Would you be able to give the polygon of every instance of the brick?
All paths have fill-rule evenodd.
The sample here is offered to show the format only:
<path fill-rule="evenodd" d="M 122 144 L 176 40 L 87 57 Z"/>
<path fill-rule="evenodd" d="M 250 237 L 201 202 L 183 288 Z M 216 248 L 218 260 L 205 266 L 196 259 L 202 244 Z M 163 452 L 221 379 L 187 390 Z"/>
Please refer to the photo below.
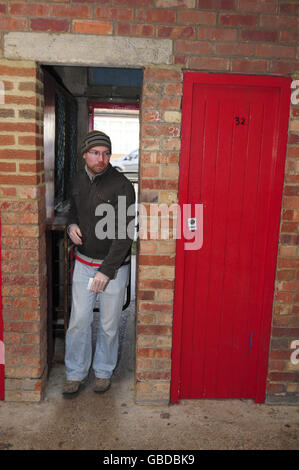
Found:
<path fill-rule="evenodd" d="M 6 148 L 8 149 L 0 149 L 0 159 L 13 159 L 24 160 L 22 159 L 29 160 L 34 160 L 39 159 L 39 153 L 35 150 L 24 150 L 12 149 Z"/>
<path fill-rule="evenodd" d="M 152 25 L 130 24 L 124 23 L 120 23 L 116 25 L 116 34 L 122 36 L 153 37 L 155 36 L 155 27 Z"/>
<path fill-rule="evenodd" d="M 174 59 L 174 63 L 175 65 L 179 65 L 186 67 L 187 65 L 187 56 L 183 56 L 175 55 Z"/>
<path fill-rule="evenodd" d="M 129 8 L 112 8 L 102 7 L 98 7 L 96 8 L 95 9 L 94 16 L 92 16 L 96 19 L 107 19 L 121 21 L 133 21 L 134 12 L 133 9 Z"/>
<path fill-rule="evenodd" d="M 280 42 L 292 43 L 296 43 L 294 44 L 297 45 L 299 41 L 299 32 L 294 30 L 284 30 L 280 32 Z"/>
<path fill-rule="evenodd" d="M 139 313 L 138 316 L 138 324 L 154 324 L 156 320 L 156 317 L 154 313 Z"/>
<path fill-rule="evenodd" d="M 275 350 L 270 352 L 270 358 L 275 359 L 280 359 L 289 360 L 290 356 L 290 352 L 289 348 L 286 350 Z"/>
<path fill-rule="evenodd" d="M 5 31 L 26 31 L 27 29 L 27 19 L 23 18 L 2 17 L 0 17 L 0 30 Z"/>
<path fill-rule="evenodd" d="M 143 179 L 141 182 L 141 188 L 144 189 L 152 189 L 161 190 L 166 189 L 173 190 L 177 189 L 178 185 L 178 181 L 176 180 L 172 180 L 152 179 Z"/>
<path fill-rule="evenodd" d="M 7 118 L 14 117 L 15 113 L 13 109 L 0 109 L 0 118 Z"/>
<path fill-rule="evenodd" d="M 149 335 L 145 336 L 143 335 L 139 335 L 137 338 L 137 347 L 142 347 L 140 348 L 147 347 L 155 347 L 156 343 L 156 339 L 155 336 L 151 336 Z"/>
<path fill-rule="evenodd" d="M 159 290 L 157 291 L 156 292 L 156 296 L 155 300 L 159 302 L 160 301 L 165 302 L 169 302 L 173 301 L 174 294 L 173 290 Z"/>
<path fill-rule="evenodd" d="M 0 75 L 6 76 L 35 77 L 36 75 L 36 69 L 33 67 L 20 67 L 14 66 L 12 61 L 12 65 L 8 66 L 9 65 L 0 65 Z"/>
<path fill-rule="evenodd" d="M 299 118 L 299 109 L 294 107 L 292 107 L 291 110 L 291 116 L 295 118 Z M 296 156 L 297 158 L 297 155 Z"/>
<path fill-rule="evenodd" d="M 165 178 L 170 178 L 175 179 L 173 178 L 178 178 L 179 174 L 179 167 L 176 165 L 168 165 L 170 166 L 166 166 L 162 167 L 162 177 Z"/>
<path fill-rule="evenodd" d="M 54 17 L 75 18 L 88 18 L 92 17 L 92 7 L 90 6 L 66 5 L 53 5 L 52 8 L 52 16 Z"/>
<path fill-rule="evenodd" d="M 176 125 L 172 125 L 152 124 L 146 124 L 141 127 L 141 131 L 144 136 L 157 136 L 155 137 L 163 136 L 176 137 L 180 136 L 180 127 Z"/>
<path fill-rule="evenodd" d="M 162 80 L 166 82 L 180 82 L 182 77 L 182 75 L 181 71 L 177 70 L 174 68 L 156 68 L 152 67 L 154 68 L 146 68 L 144 71 L 144 80 L 146 84 L 148 80 L 160 81 Z"/>
<path fill-rule="evenodd" d="M 80 3 L 97 4 L 101 3 L 102 4 L 110 4 L 110 0 L 99 0 L 101 1 L 95 0 L 72 0 L 72 3 Z M 54 1 L 66 1 L 64 0 L 51 0 Z"/>
<path fill-rule="evenodd" d="M 251 29 L 248 29 L 250 30 L 245 29 L 246 30 L 241 30 L 241 40 L 247 41 L 264 42 L 274 42 L 278 41 L 278 32 L 274 30 Z"/>
<path fill-rule="evenodd" d="M 9 11 L 12 16 L 49 16 L 50 10 L 50 6 L 45 4 L 38 3 L 34 4 L 22 3 L 13 3 L 9 5 Z"/>
<path fill-rule="evenodd" d="M 13 135 L 10 135 L 0 134 L 0 145 L 14 145 L 15 141 L 15 139 Z"/>
<path fill-rule="evenodd" d="M 160 99 L 159 105 L 160 109 L 180 109 L 181 102 L 181 98 L 177 97 L 164 97 Z"/>
<path fill-rule="evenodd" d="M 0 160 L 0 171 L 3 172 L 16 172 L 16 163 L 12 163 L 2 162 Z"/>
<path fill-rule="evenodd" d="M 42 146 L 43 144 L 43 139 L 41 136 L 33 135 L 27 135 L 25 136 L 20 136 L 18 137 L 18 141 L 19 145 L 32 146 Z"/>
<path fill-rule="evenodd" d="M 140 348 L 138 349 L 137 350 L 138 356 L 141 358 L 170 358 L 171 356 L 171 350 L 169 349 L 158 348 L 154 349 L 150 348 Z"/>
<path fill-rule="evenodd" d="M 234 72 L 267 72 L 268 66 L 268 61 L 264 60 L 252 60 L 232 59 L 231 64 L 231 70 Z"/>
<path fill-rule="evenodd" d="M 163 83 L 151 82 L 145 82 L 144 87 L 144 92 L 146 96 L 143 100 L 143 105 L 144 103 L 144 99 L 148 98 L 152 104 L 151 105 L 150 107 L 158 108 L 159 103 L 159 99 L 161 99 L 161 95 L 163 95 L 163 92 L 164 88 Z M 153 97 L 155 97 L 156 95 L 158 99 L 153 103 Z"/>
<path fill-rule="evenodd" d="M 202 28 L 202 27 L 198 29 L 198 39 L 200 40 L 221 41 L 236 41 L 237 39 L 238 34 L 238 30 L 234 28 Z"/>
<path fill-rule="evenodd" d="M 196 55 L 208 55 L 212 53 L 213 51 L 212 45 L 210 43 L 202 41 L 201 41 L 176 40 L 174 44 L 174 49 L 175 53 L 183 53 L 187 55 L 189 54 Z"/>
<path fill-rule="evenodd" d="M 39 220 L 39 218 L 38 214 L 26 213 L 21 213 L 20 216 L 20 223 L 23 224 L 38 224 Z"/>
<path fill-rule="evenodd" d="M 151 0 L 113 0 L 114 5 L 121 6 L 140 7 L 152 7 L 153 5 L 153 1 Z"/>
<path fill-rule="evenodd" d="M 299 131 L 299 120 L 291 120 L 290 125 L 289 127 L 291 131 Z"/>
<path fill-rule="evenodd" d="M 239 4 L 238 8 L 240 11 L 253 12 L 272 13 L 276 13 L 277 7 L 276 1 L 270 0 L 256 1 L 258 0 L 239 0 Z"/>
<path fill-rule="evenodd" d="M 219 24 L 223 26 L 257 26 L 258 24 L 258 15 L 254 15 L 228 14 L 220 14 L 219 17 Z"/>
<path fill-rule="evenodd" d="M 285 61 L 279 60 L 281 61 L 274 61 L 273 59 L 271 66 L 271 71 L 277 73 L 292 73 L 297 70 L 299 71 L 299 62 L 297 61 Z M 298 124 L 295 129 L 299 131 L 299 124 Z M 294 130 L 294 127 L 290 129 Z"/>
<path fill-rule="evenodd" d="M 0 197 L 9 197 L 16 196 L 17 194 L 17 188 L 15 187 L 10 187 L 4 186 L 0 188 Z"/>
<path fill-rule="evenodd" d="M 299 5 L 296 3 L 286 2 L 288 3 L 280 3 L 279 10 L 280 14 L 285 15 L 283 14 L 290 15 L 299 15 Z"/>
<path fill-rule="evenodd" d="M 139 303 L 139 308 L 140 312 L 171 312 L 173 309 L 173 305 L 171 304 L 165 303 L 145 302 L 143 302 L 143 301 Z"/>
<path fill-rule="evenodd" d="M 195 39 L 195 30 L 193 27 L 189 26 L 158 26 L 157 29 L 157 36 L 161 38 L 170 38 L 174 39 L 179 38 L 184 39 L 182 38 L 189 39 Z"/>
<path fill-rule="evenodd" d="M 299 289 L 299 281 L 288 281 L 290 282 L 285 281 L 287 282 L 282 282 L 282 289 L 283 291 L 292 292 L 297 292 Z"/>
<path fill-rule="evenodd" d="M 153 111 L 144 112 L 142 116 L 142 122 L 157 122 L 161 121 L 161 112 L 157 110 L 151 110 Z"/>
<path fill-rule="evenodd" d="M 152 383 L 148 382 L 143 382 L 137 381 L 136 386 L 136 391 L 138 399 L 139 400 L 143 398 L 145 398 L 145 396 L 152 393 L 153 387 Z"/>
<path fill-rule="evenodd" d="M 165 122 L 172 123 L 180 123 L 181 121 L 181 112 L 177 111 L 165 111 L 163 115 L 164 119 Z"/>
<path fill-rule="evenodd" d="M 294 58 L 295 56 L 295 47 L 289 46 L 283 46 L 264 44 L 257 44 L 256 49 L 256 56 L 279 58 Z"/>
<path fill-rule="evenodd" d="M 65 19 L 61 20 L 54 19 L 34 18 L 30 20 L 30 29 L 33 31 L 39 31 L 60 32 L 68 32 L 70 29 L 70 21 Z"/>
<path fill-rule="evenodd" d="M 176 12 L 172 10 L 166 9 L 160 10 L 162 9 L 153 9 L 147 10 L 143 9 L 139 9 L 137 10 L 136 11 L 136 20 L 137 22 L 141 22 L 152 23 L 152 22 L 161 24 L 162 23 L 175 23 L 176 21 Z"/>
<path fill-rule="evenodd" d="M 21 236 L 37 237 L 39 234 L 39 228 L 34 226 L 28 226 L 24 225 L 20 226 L 8 225 L 3 225 L 2 228 L 3 234 L 4 236 L 13 237 L 23 237 Z"/>
<path fill-rule="evenodd" d="M 282 336 L 286 337 L 295 338 L 299 337 L 299 329 L 293 328 L 272 328 L 272 335 L 275 337 Z"/>
<path fill-rule="evenodd" d="M 285 185 L 284 188 L 284 194 L 288 196 L 299 196 L 299 187 L 296 185 L 293 186 L 289 185 Z"/>
<path fill-rule="evenodd" d="M 139 284 L 141 288 L 147 289 L 145 288 L 154 289 L 173 289 L 174 285 L 174 281 L 166 280 L 152 280 L 149 279 L 145 280 L 140 280 Z"/>
<path fill-rule="evenodd" d="M 26 96 L 8 95 L 6 95 L 5 98 L 5 103 L 8 104 L 24 104 L 29 105 L 38 106 L 38 99 L 36 96 L 30 97 Z"/>
<path fill-rule="evenodd" d="M 44 166 L 42 162 L 37 162 L 33 163 L 20 163 L 19 166 L 19 172 L 23 172 L 24 173 L 26 172 L 31 173 L 35 173 L 40 172 L 43 170 L 43 166 Z"/>
<path fill-rule="evenodd" d="M 0 132 L 6 131 L 11 132 L 16 132 L 20 133 L 24 132 L 35 132 L 36 130 L 36 126 L 34 123 L 6 122 L 0 122 Z M 11 116 L 3 116 L 6 117 L 13 117 Z"/>
<path fill-rule="evenodd" d="M 269 363 L 269 369 L 272 371 L 284 371 L 286 367 L 286 362 L 282 360 L 270 360 Z"/>
<path fill-rule="evenodd" d="M 298 382 L 299 376 L 298 378 L 298 373 L 294 372 L 270 372 L 269 374 L 269 378 L 272 382 L 272 380 L 275 382 Z"/>
<path fill-rule="evenodd" d="M 156 7 L 159 8 L 175 8 L 177 9 L 184 8 L 182 9 L 189 8 L 193 9 L 196 5 L 196 0 L 156 0 Z"/>
<path fill-rule="evenodd" d="M 216 55 L 227 56 L 231 57 L 234 56 L 247 56 L 247 57 L 255 55 L 255 46 L 254 44 L 250 44 L 224 43 L 216 43 L 215 45 L 215 49 Z"/>
<path fill-rule="evenodd" d="M 165 93 L 168 95 L 177 95 L 181 96 L 182 92 L 182 85 L 180 84 L 167 84 L 165 87 Z M 176 44 L 180 41 L 176 41 L 176 43 L 174 44 Z"/>
<path fill-rule="evenodd" d="M 198 0 L 198 4 L 197 5 L 199 9 L 220 10 L 235 10 L 236 6 L 236 4 L 235 0 Z"/>
<path fill-rule="evenodd" d="M 137 380 L 170 380 L 170 372 L 160 371 L 144 371 L 142 372 L 137 372 L 136 376 Z"/>
<path fill-rule="evenodd" d="M 294 280 L 295 276 L 295 271 L 293 270 L 282 270 L 277 273 L 277 279 L 280 280 Z"/>
<path fill-rule="evenodd" d="M 105 21 L 101 21 L 85 20 L 87 21 L 74 20 L 73 23 L 73 32 L 77 33 L 92 34 L 112 34 L 113 30 L 113 26 L 111 22 Z"/>
<path fill-rule="evenodd" d="M 154 300 L 155 294 L 155 292 L 153 291 L 145 291 L 139 290 L 138 293 L 138 299 L 143 300 Z"/>
<path fill-rule="evenodd" d="M 214 12 L 192 11 L 194 10 L 190 11 L 178 11 L 178 23 L 185 24 L 185 25 L 189 24 L 202 25 L 200 24 L 211 25 L 215 25 L 216 23 L 217 14 L 218 13 Z"/>
<path fill-rule="evenodd" d="M 19 266 L 18 262 L 13 262 L 5 260 L 3 261 L 2 262 L 2 269 L 5 274 L 5 272 L 14 273 L 18 273 L 19 271 Z"/>
<path fill-rule="evenodd" d="M 170 335 L 172 334 L 172 330 L 170 326 L 160 325 L 138 325 L 137 330 L 138 333 L 142 335 Z"/>
<path fill-rule="evenodd" d="M 229 68 L 229 59 L 223 58 L 219 58 L 211 57 L 207 58 L 201 57 L 191 57 L 189 61 L 189 65 L 191 69 L 192 68 L 202 70 L 216 70 L 221 71 L 219 70 L 227 71 Z"/>
<path fill-rule="evenodd" d="M 283 207 L 285 208 L 289 208 L 298 209 L 299 207 L 299 198 L 297 197 L 292 197 L 288 196 L 283 198 Z"/>
<path fill-rule="evenodd" d="M 269 28 L 286 29 L 297 29 L 298 27 L 298 18 L 289 16 L 282 17 L 284 16 L 266 15 L 260 15 L 260 25 L 263 27 Z"/>
<path fill-rule="evenodd" d="M 154 360 L 152 359 L 141 359 L 137 358 L 136 363 L 136 369 L 141 371 L 142 370 L 152 370 L 153 368 Z"/>

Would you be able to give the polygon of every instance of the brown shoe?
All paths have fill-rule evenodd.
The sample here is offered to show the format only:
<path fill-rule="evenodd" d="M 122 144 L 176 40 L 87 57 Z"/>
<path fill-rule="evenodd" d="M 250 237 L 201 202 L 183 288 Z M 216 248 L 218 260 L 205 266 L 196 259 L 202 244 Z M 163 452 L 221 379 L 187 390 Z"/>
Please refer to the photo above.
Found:
<path fill-rule="evenodd" d="M 77 395 L 79 391 L 81 386 L 87 381 L 87 378 L 86 378 L 81 381 L 77 381 L 67 380 L 66 381 L 63 388 L 62 393 L 65 397 L 73 397 Z"/>
<path fill-rule="evenodd" d="M 103 393 L 107 391 L 110 387 L 111 383 L 111 379 L 109 378 L 96 378 L 95 380 L 94 389 L 93 387 L 94 392 L 99 393 Z"/>

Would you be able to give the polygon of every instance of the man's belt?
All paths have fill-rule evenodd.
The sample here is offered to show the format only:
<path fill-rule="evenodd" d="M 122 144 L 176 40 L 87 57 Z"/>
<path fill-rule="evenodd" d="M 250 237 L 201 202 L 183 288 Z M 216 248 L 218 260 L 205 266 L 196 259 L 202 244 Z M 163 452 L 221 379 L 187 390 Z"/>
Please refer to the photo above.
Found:
<path fill-rule="evenodd" d="M 87 261 L 86 260 L 81 258 L 77 255 L 75 256 L 76 260 L 80 261 L 80 262 L 89 266 L 99 267 L 102 265 L 100 264 Z"/>
<path fill-rule="evenodd" d="M 91 258 L 86 257 L 85 255 L 81 255 L 81 252 L 78 256 L 78 254 L 76 254 L 75 259 L 84 264 L 89 265 L 87 266 L 100 267 L 101 265 L 101 264 L 100 260 L 94 260 Z M 130 260 L 130 256 L 128 256 L 124 261 L 121 266 L 125 265 L 130 264 L 131 258 Z"/>

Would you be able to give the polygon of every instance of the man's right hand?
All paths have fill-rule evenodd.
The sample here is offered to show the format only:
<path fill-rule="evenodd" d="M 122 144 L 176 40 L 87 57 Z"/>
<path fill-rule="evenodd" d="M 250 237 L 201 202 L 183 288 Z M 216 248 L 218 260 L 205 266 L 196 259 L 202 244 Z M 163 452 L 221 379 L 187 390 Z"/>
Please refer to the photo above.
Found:
<path fill-rule="evenodd" d="M 68 228 L 68 233 L 70 238 L 75 245 L 82 245 L 82 234 L 78 225 L 76 224 L 71 224 Z"/>

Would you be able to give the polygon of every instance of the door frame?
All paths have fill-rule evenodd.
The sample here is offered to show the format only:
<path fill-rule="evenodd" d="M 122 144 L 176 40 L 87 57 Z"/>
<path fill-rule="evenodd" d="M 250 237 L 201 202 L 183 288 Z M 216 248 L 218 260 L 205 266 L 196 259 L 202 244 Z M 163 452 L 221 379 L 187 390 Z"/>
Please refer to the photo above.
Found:
<path fill-rule="evenodd" d="M 193 99 L 193 89 L 195 84 L 226 86 L 238 86 L 279 88 L 280 92 L 279 109 L 278 113 L 275 151 L 277 156 L 274 180 L 275 186 L 272 203 L 281 207 L 284 178 L 284 168 L 288 131 L 288 126 L 290 109 L 291 77 L 226 74 L 191 72 L 186 72 L 184 76 L 183 89 L 181 146 L 179 180 L 179 207 L 187 203 L 189 180 L 189 160 L 191 140 L 191 123 L 192 115 L 190 111 Z M 183 310 L 185 267 L 184 244 L 186 240 L 182 237 L 176 240 L 176 258 L 174 304 L 171 378 L 170 399 L 171 403 L 178 403 L 180 396 L 181 358 L 182 342 Z M 271 330 L 272 314 L 268 317 L 262 316 L 260 337 L 265 339 L 259 343 L 259 351 L 264 350 L 258 365 L 258 376 L 263 379 L 258 382 L 255 402 L 262 403 L 265 399 L 266 382 L 268 367 L 268 356 Z M 277 261 L 278 242 L 271 252 Z M 275 229 L 278 237 L 280 221 L 280 217 L 275 223 Z M 275 275 L 274 276 L 271 302 L 273 302 Z"/>

